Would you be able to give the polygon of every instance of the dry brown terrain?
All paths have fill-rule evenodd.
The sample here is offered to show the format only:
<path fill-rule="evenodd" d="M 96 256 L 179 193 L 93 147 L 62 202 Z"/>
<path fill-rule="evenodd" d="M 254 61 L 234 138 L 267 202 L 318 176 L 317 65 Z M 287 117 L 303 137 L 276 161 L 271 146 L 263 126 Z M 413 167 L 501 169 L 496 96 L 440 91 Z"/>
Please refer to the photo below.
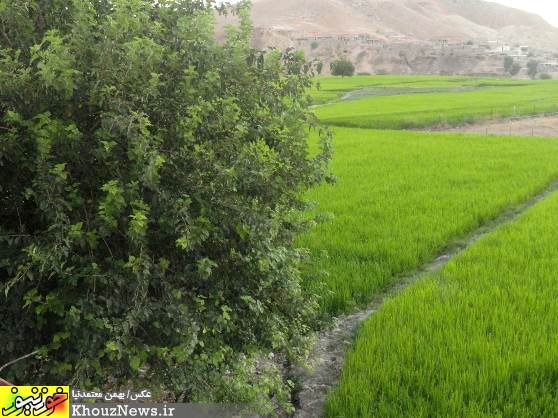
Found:
<path fill-rule="evenodd" d="M 478 0 L 303 0 L 254 0 L 252 16 L 256 27 L 284 31 L 292 31 L 294 35 L 365 34 L 375 35 L 379 39 L 387 40 L 399 36 L 403 36 L 409 39 L 427 41 L 435 39 L 444 39 L 456 42 L 474 40 L 480 41 L 497 40 L 510 43 L 517 42 L 535 47 L 554 47 L 558 39 L 558 30 L 536 15 L 494 3 Z"/>
<path fill-rule="evenodd" d="M 551 116 L 546 116 L 503 120 L 489 121 L 448 130 L 450 132 L 478 133 L 488 135 L 504 135 L 531 136 L 558 137 L 558 116 L 555 115 Z"/>
<path fill-rule="evenodd" d="M 552 54 L 558 50 L 558 29 L 550 25 L 539 16 L 494 3 L 478 0 L 254 0 L 252 12 L 254 27 L 253 46 L 263 49 L 270 47 L 295 47 L 304 51 L 308 58 L 323 61 L 326 74 L 331 61 L 339 57 L 349 57 L 355 64 L 358 72 L 405 74 L 503 74 L 503 55 L 514 55 L 524 67 L 529 59 L 535 58 L 542 62 L 556 61 L 556 71 L 558 71 L 558 58 Z M 221 38 L 225 24 L 234 22 L 233 18 L 218 18 L 218 34 Z M 521 50 L 521 46 L 530 48 Z"/>

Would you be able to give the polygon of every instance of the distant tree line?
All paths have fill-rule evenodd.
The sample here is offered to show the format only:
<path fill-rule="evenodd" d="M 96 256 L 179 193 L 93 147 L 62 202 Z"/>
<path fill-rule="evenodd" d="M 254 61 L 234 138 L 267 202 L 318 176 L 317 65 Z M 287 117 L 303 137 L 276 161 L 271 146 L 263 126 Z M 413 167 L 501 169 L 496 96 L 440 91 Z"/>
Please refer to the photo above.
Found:
<path fill-rule="evenodd" d="M 520 72 L 522 67 L 519 63 L 515 61 L 513 57 L 509 56 L 504 56 L 504 68 L 505 72 L 512 76 L 516 75 Z M 528 76 L 532 79 L 535 79 L 539 73 L 539 61 L 532 59 L 528 61 L 526 67 Z M 542 73 L 540 76 L 541 79 L 547 79 L 551 78 L 549 74 Z"/>

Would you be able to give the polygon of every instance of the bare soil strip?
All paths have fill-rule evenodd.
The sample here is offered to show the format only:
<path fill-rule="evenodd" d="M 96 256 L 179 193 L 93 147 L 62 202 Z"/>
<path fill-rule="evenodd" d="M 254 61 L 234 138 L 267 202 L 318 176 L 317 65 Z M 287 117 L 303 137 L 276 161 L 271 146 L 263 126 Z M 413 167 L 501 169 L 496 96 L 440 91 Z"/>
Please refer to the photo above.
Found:
<path fill-rule="evenodd" d="M 347 348 L 353 343 L 357 330 L 361 323 L 380 309 L 385 301 L 402 291 L 427 274 L 438 271 L 451 260 L 487 234 L 505 224 L 513 222 L 524 212 L 553 193 L 558 191 L 558 179 L 546 187 L 541 193 L 523 203 L 507 209 L 495 218 L 468 235 L 452 242 L 435 259 L 408 275 L 403 277 L 393 286 L 374 298 L 368 307 L 355 313 L 338 317 L 330 328 L 321 333 L 317 338 L 306 369 L 299 371 L 303 379 L 303 389 L 296 397 L 297 409 L 293 417 L 299 418 L 322 417 L 325 401 L 329 392 L 336 384 L 339 378 L 343 365 Z"/>
<path fill-rule="evenodd" d="M 546 116 L 524 117 L 513 118 L 502 120 L 494 120 L 482 122 L 451 129 L 433 129 L 437 131 L 440 130 L 447 132 L 473 133 L 489 135 L 533 136 L 544 137 L 558 137 L 558 115 L 548 115 Z"/>

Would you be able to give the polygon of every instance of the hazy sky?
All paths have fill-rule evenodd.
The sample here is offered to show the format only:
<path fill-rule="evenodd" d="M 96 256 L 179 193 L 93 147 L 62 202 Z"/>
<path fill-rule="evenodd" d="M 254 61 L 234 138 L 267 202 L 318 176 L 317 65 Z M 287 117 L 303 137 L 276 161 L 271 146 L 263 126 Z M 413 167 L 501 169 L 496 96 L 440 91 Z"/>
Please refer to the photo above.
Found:
<path fill-rule="evenodd" d="M 494 2 L 521 9 L 538 14 L 550 23 L 557 27 L 558 27 L 558 2 L 555 0 L 491 0 Z"/>

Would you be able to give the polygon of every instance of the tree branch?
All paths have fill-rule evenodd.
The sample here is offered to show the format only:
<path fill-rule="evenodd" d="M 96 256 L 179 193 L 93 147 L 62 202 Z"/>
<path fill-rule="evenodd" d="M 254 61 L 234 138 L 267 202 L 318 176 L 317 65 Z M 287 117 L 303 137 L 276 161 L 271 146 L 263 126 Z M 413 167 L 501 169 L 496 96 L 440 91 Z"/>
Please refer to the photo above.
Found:
<path fill-rule="evenodd" d="M 20 357 L 5 364 L 1 366 L 0 367 L 0 372 L 9 366 L 14 364 L 29 357 L 36 355 L 39 351 L 37 350 L 33 352 Z"/>
<path fill-rule="evenodd" d="M 12 49 L 13 49 L 13 46 L 11 41 L 6 32 L 6 28 L 5 27 L 4 22 L 2 22 L 2 30 L 1 32 L 4 38 L 7 42 L 9 47 Z"/>

